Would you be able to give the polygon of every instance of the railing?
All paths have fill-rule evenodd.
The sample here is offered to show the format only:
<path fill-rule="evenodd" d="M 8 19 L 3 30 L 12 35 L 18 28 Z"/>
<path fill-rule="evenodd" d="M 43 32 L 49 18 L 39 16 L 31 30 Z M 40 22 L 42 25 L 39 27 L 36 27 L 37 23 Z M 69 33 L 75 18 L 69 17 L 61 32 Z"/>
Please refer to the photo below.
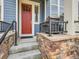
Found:
<path fill-rule="evenodd" d="M 74 23 L 79 23 L 79 21 L 74 21 Z"/>
<path fill-rule="evenodd" d="M 12 24 L 1 21 L 0 22 L 1 25 L 0 26 L 1 27 L 0 32 L 3 32 L 4 33 L 0 39 L 0 45 L 5 39 L 5 38 L 10 31 L 14 31 L 15 33 L 15 45 L 17 45 L 17 36 L 16 25 L 16 21 L 13 21 Z"/>
<path fill-rule="evenodd" d="M 11 24 L 6 22 L 0 21 L 0 32 L 5 32 L 9 25 L 11 25 Z"/>
<path fill-rule="evenodd" d="M 53 18 L 48 21 L 44 22 L 40 24 L 40 32 L 48 33 L 51 37 L 51 34 L 60 34 L 61 33 L 62 34 L 66 32 L 67 32 L 67 28 L 66 30 L 67 24 L 69 22 L 67 22 L 56 20 Z M 55 20 L 52 20 L 53 19 Z"/>

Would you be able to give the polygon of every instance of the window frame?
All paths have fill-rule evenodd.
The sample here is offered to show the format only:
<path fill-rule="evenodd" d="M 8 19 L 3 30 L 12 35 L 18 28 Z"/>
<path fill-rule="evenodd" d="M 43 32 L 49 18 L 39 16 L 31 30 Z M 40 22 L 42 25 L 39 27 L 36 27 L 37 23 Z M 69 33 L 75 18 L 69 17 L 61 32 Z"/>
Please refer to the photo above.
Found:
<path fill-rule="evenodd" d="M 37 23 L 34 19 L 34 23 L 36 24 L 40 24 L 40 5 L 34 5 L 34 18 L 35 20 L 35 6 L 38 6 L 38 21 Z"/>

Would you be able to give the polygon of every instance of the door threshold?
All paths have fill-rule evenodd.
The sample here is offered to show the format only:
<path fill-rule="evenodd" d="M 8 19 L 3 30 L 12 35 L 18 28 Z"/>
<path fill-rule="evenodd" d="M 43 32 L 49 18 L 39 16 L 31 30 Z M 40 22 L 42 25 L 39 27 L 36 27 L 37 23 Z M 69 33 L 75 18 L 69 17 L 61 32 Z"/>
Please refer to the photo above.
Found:
<path fill-rule="evenodd" d="M 21 39 L 26 38 L 33 38 L 33 36 L 22 36 L 20 37 Z"/>

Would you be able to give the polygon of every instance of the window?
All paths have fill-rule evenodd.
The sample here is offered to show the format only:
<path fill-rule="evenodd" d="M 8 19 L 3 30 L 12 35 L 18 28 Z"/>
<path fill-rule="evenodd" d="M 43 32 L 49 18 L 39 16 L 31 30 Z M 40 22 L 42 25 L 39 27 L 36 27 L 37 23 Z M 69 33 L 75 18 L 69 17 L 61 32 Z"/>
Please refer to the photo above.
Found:
<path fill-rule="evenodd" d="M 57 5 L 58 4 L 58 0 L 50 0 L 50 4 L 56 4 Z"/>
<path fill-rule="evenodd" d="M 59 17 L 63 15 L 64 15 L 64 0 L 50 0 L 50 13 L 51 17 Z"/>
<path fill-rule="evenodd" d="M 31 10 L 31 5 L 26 4 L 28 5 L 22 4 L 22 8 L 23 6 L 22 11 L 26 11 L 30 12 Z"/>
<path fill-rule="evenodd" d="M 52 5 L 51 4 L 50 13 L 51 17 L 57 17 L 58 15 L 58 6 Z"/>
<path fill-rule="evenodd" d="M 64 0 L 60 0 L 60 6 L 64 6 Z"/>
<path fill-rule="evenodd" d="M 61 17 L 64 13 L 64 8 L 60 7 L 60 15 Z"/>
<path fill-rule="evenodd" d="M 60 0 L 60 16 L 64 16 L 64 0 Z"/>
<path fill-rule="evenodd" d="M 40 6 L 36 5 L 35 6 L 35 23 L 39 23 L 40 13 Z"/>

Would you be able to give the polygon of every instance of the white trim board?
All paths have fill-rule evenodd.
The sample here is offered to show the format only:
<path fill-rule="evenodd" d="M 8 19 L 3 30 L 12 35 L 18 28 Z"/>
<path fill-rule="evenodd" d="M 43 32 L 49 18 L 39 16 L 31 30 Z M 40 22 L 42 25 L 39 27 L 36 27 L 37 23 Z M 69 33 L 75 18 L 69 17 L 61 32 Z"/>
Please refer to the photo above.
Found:
<path fill-rule="evenodd" d="M 46 0 L 44 1 L 45 3 L 45 19 L 44 17 L 45 20 L 43 21 L 46 21 Z"/>
<path fill-rule="evenodd" d="M 5 20 L 4 19 L 4 0 L 1 0 L 1 21 Z"/>
<path fill-rule="evenodd" d="M 17 28 L 17 33 L 18 31 L 19 33 L 18 28 L 19 30 L 18 25 L 19 27 L 18 22 L 18 16 L 19 18 L 18 12 L 19 8 L 18 10 L 18 1 L 20 0 L 16 0 L 16 18 L 17 26 L 16 24 Z M 18 35 L 19 35 L 19 34 L 18 33 Z"/>
<path fill-rule="evenodd" d="M 20 23 L 18 24 L 20 25 L 16 25 L 20 27 L 16 30 L 20 29 L 19 30 L 19 36 L 34 36 L 34 23 L 35 25 L 34 18 L 34 5 L 40 5 L 40 3 L 32 2 L 33 1 L 21 0 L 16 0 L 16 2 L 21 1 L 19 3 L 19 7 L 21 7 L 21 2 L 22 3 L 24 3 L 32 5 L 32 34 L 25 35 L 21 34 L 21 8 L 19 10 L 18 7 L 18 3 L 16 3 L 16 21 L 19 23 L 16 24 Z M 19 17 L 19 22 L 17 20 L 18 20 L 18 15 L 17 17 L 18 13 L 18 9 L 19 11 L 20 14 L 19 15 L 20 19 Z M 24 1 L 25 2 L 23 2 L 23 1 Z"/>
<path fill-rule="evenodd" d="M 19 27 L 20 33 L 19 32 L 20 36 L 33 36 L 34 34 L 33 30 L 34 32 L 34 28 L 33 17 L 32 18 L 32 34 L 21 34 L 22 33 L 21 30 L 22 32 L 22 28 L 21 25 L 22 27 L 21 21 L 22 23 L 21 18 L 22 20 L 21 13 L 22 8 L 21 10 L 22 6 L 21 8 L 22 3 L 27 4 L 28 4 L 32 5 L 32 17 L 33 15 L 33 5 L 29 3 L 30 2 L 23 2 L 23 0 L 20 0 L 19 5 L 20 10 L 19 8 L 20 11 L 19 12 L 20 19 L 19 20 L 19 24 L 20 26 Z"/>
<path fill-rule="evenodd" d="M 40 24 L 40 4 L 37 5 L 38 6 L 38 22 L 35 22 L 35 20 L 34 20 L 34 24 Z M 34 10 L 36 9 L 34 8 Z M 34 14 L 35 15 L 35 14 Z M 35 19 L 35 18 L 34 19 Z"/>

